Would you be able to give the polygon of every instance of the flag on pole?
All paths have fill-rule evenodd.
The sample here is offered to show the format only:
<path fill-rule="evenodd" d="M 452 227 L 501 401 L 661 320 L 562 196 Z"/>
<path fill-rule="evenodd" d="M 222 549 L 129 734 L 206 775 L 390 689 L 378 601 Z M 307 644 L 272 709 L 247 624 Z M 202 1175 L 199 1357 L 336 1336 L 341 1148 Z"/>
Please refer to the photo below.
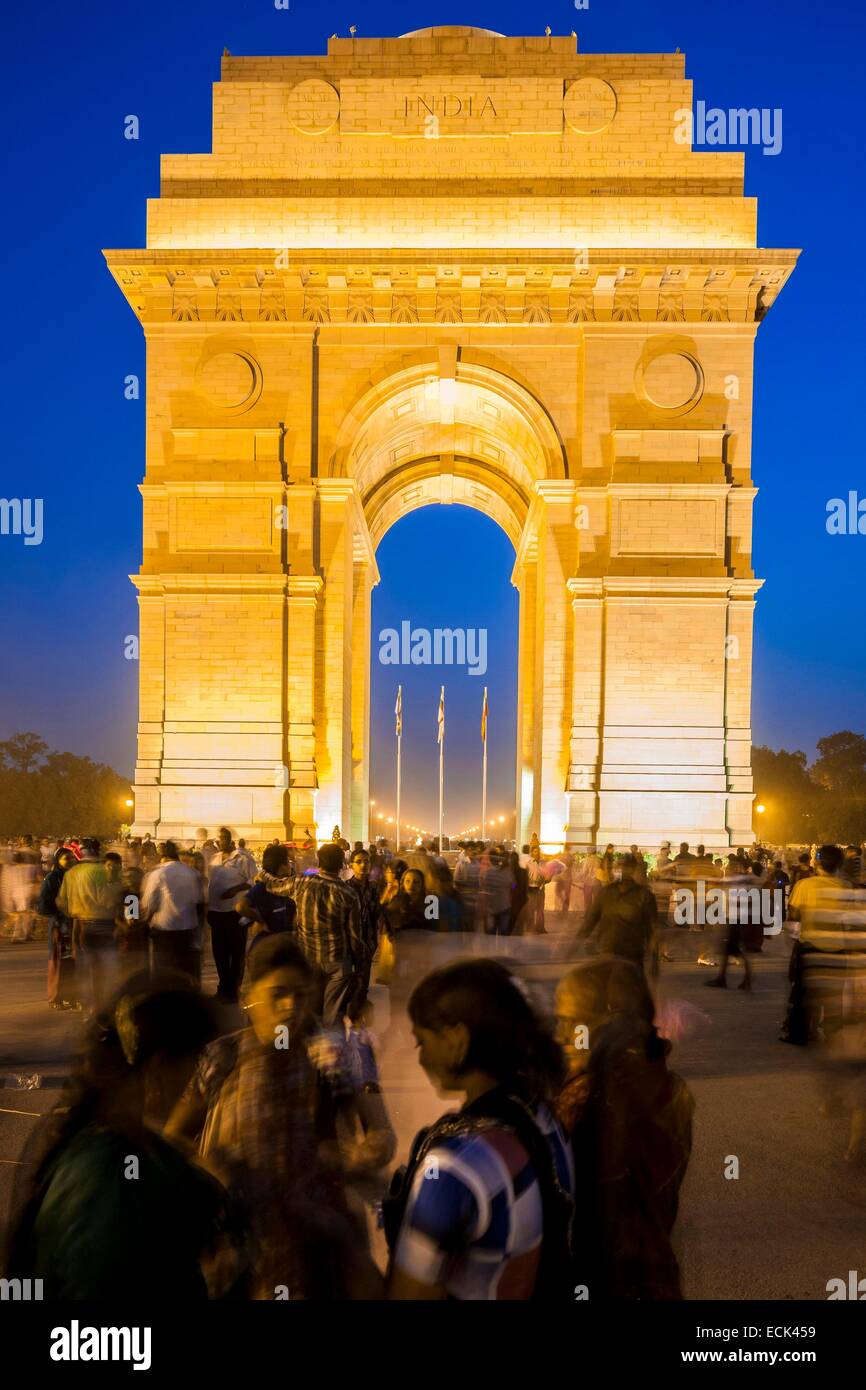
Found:
<path fill-rule="evenodd" d="M 441 744 L 444 740 L 445 724 L 445 707 L 444 684 L 441 688 L 438 716 L 438 737 L 437 741 Z"/>
<path fill-rule="evenodd" d="M 396 725 L 396 736 L 400 737 L 402 733 L 402 685 L 398 686 L 397 698 L 395 707 Z"/>
<path fill-rule="evenodd" d="M 481 735 L 482 741 L 486 743 L 487 733 L 488 703 L 487 689 L 485 686 L 484 691 L 481 724 Z"/>

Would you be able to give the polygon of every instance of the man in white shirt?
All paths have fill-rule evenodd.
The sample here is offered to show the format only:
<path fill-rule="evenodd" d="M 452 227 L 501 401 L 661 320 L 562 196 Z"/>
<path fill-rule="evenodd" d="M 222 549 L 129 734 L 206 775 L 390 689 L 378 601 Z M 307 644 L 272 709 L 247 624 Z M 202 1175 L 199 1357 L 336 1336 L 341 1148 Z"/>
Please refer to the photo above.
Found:
<path fill-rule="evenodd" d="M 525 934 L 547 934 L 544 924 L 544 914 L 545 892 L 549 877 L 542 862 L 540 844 L 534 839 L 531 843 L 529 862 L 527 866 L 528 882 L 528 913 Z"/>
<path fill-rule="evenodd" d="M 204 885 L 201 875 L 194 867 L 180 862 L 178 848 L 171 840 L 159 845 L 160 861 L 144 880 L 141 911 L 149 926 L 153 966 L 181 970 L 199 984 L 201 973 L 201 955 L 204 919 Z"/>
<path fill-rule="evenodd" d="M 218 851 L 211 860 L 208 878 L 208 921 L 211 928 L 211 947 L 219 979 L 217 997 L 227 1003 L 237 1003 L 245 967 L 248 920 L 240 917 L 234 908 L 256 877 L 255 863 L 250 855 L 239 851 L 235 846 L 231 830 L 227 827 L 221 827 L 218 834 Z"/>

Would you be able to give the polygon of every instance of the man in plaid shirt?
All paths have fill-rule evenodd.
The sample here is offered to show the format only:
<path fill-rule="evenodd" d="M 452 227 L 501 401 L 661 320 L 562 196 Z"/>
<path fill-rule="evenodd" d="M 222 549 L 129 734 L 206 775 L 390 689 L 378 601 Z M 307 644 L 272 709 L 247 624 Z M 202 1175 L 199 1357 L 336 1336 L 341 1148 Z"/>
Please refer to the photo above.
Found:
<path fill-rule="evenodd" d="M 297 911 L 294 929 L 298 943 L 309 961 L 320 969 L 324 977 L 324 1000 L 322 1019 L 325 1026 L 341 1026 L 349 1004 L 356 991 L 367 953 L 367 947 L 361 936 L 360 906 L 357 894 L 339 876 L 344 864 L 344 853 L 339 843 L 324 844 L 318 851 L 318 874 L 282 878 L 263 873 L 259 879 L 273 895 L 294 899 Z"/>

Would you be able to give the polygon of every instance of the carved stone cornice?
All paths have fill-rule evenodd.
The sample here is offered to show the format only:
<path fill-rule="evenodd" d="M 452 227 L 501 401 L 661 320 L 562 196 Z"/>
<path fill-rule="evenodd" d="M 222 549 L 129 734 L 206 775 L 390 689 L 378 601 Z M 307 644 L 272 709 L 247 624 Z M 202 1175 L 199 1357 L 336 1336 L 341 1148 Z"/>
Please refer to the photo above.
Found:
<path fill-rule="evenodd" d="M 458 324 L 532 325 L 665 323 L 750 324 L 760 322 L 793 271 L 799 252 L 791 250 L 640 250 L 580 251 L 571 262 L 563 251 L 435 252 L 432 258 L 424 251 L 351 252 L 339 260 L 334 252 L 133 250 L 104 252 L 113 276 L 144 326 L 177 323 L 193 326 L 219 323 L 287 325 Z"/>
<path fill-rule="evenodd" d="M 626 600 L 667 598 L 692 601 L 723 600 L 750 601 L 765 582 L 761 579 L 724 577 L 635 575 L 631 576 L 574 577 L 567 580 L 566 587 L 574 600 L 601 599 Z"/>
<path fill-rule="evenodd" d="M 276 595 L 289 593 L 289 576 L 285 573 L 259 573 L 255 574 L 190 572 L 170 573 L 161 572 L 156 574 L 142 573 L 128 576 L 141 597 L 162 597 L 169 594 L 243 593 L 247 594 L 260 593 Z"/>

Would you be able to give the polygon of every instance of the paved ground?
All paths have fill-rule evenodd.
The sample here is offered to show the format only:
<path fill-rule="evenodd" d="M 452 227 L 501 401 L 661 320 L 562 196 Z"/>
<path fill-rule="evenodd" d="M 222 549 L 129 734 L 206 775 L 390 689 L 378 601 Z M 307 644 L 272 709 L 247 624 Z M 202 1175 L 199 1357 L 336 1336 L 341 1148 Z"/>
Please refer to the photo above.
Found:
<path fill-rule="evenodd" d="M 664 966 L 659 1001 L 688 1001 L 702 1012 L 694 1032 L 675 1047 L 673 1064 L 689 1082 L 697 1101 L 694 1154 L 685 1187 L 677 1239 L 688 1298 L 826 1299 L 826 1282 L 853 1269 L 866 1273 L 866 1170 L 852 1170 L 842 1161 L 848 1121 L 819 1117 L 820 1094 L 809 1054 L 776 1041 L 786 988 L 787 941 L 770 938 L 757 962 L 755 993 L 703 989 L 710 972 L 694 963 L 705 936 L 674 930 L 670 947 L 677 959 Z M 7 1081 L 0 1093 L 0 1214 L 6 1215 L 14 1178 L 22 1173 L 21 1150 L 39 1115 L 52 1105 L 77 1047 L 80 1025 L 75 1015 L 49 1012 L 44 1004 L 45 944 L 0 942 L 0 1082 Z M 551 936 L 493 943 L 483 938 L 431 935 L 405 947 L 390 991 L 375 989 L 383 1087 L 398 1134 L 401 1160 L 415 1131 L 445 1109 L 418 1066 L 404 1005 L 415 979 L 440 960 L 477 951 L 508 957 L 546 1005 L 571 956 L 575 922 L 548 918 Z M 10 1075 L 39 1073 L 43 1084 L 37 1091 L 10 1088 Z M 725 1179 L 726 1161 L 732 1154 L 739 1159 L 739 1179 Z M 213 967 L 208 960 L 204 987 L 214 987 Z"/>

